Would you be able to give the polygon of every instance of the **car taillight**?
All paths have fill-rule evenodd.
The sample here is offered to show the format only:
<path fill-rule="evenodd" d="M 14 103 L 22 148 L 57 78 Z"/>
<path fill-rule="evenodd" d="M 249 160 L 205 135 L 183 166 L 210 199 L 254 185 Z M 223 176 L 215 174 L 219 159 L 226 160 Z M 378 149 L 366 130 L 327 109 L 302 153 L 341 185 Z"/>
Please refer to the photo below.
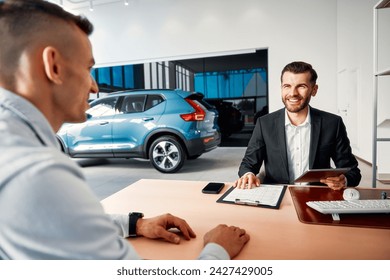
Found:
<path fill-rule="evenodd" d="M 199 104 L 198 104 L 194 101 L 190 99 L 186 98 L 185 100 L 194 108 L 195 112 L 186 114 L 181 114 L 180 116 L 183 120 L 188 121 L 203 121 L 205 118 L 205 112 Z"/>
<path fill-rule="evenodd" d="M 214 137 L 207 137 L 209 138 L 205 138 L 204 137 L 203 142 L 206 144 L 211 141 L 214 140 Z"/>

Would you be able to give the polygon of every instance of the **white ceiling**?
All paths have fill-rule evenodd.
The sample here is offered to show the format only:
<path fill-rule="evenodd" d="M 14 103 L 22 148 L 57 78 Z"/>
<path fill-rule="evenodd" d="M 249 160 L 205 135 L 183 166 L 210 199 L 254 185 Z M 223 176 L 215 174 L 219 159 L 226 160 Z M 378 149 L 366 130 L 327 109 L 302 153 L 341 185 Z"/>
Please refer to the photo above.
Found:
<path fill-rule="evenodd" d="M 50 2 L 58 4 L 62 6 L 67 9 L 74 10 L 76 10 L 82 8 L 90 7 L 92 6 L 93 8 L 104 5 L 119 2 L 123 2 L 124 6 L 126 3 L 130 5 L 139 0 L 47 0 Z"/>

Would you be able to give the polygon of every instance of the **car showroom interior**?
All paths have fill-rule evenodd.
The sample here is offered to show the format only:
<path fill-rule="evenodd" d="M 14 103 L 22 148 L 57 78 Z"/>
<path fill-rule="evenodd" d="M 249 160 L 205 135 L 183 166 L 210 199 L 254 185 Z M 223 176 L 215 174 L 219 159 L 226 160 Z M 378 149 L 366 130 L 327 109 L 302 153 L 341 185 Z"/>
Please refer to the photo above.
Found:
<path fill-rule="evenodd" d="M 218 114 L 217 121 L 221 138 L 218 147 L 202 154 L 186 156 L 185 162 L 177 172 L 163 173 L 154 168 L 148 157 L 149 151 L 138 151 L 122 155 L 76 154 L 73 159 L 83 167 L 89 182 L 96 193 L 102 199 L 143 178 L 158 178 L 234 182 L 238 177 L 237 172 L 258 117 L 281 108 L 283 104 L 280 100 L 280 72 L 283 65 L 294 59 L 311 61 L 319 73 L 320 92 L 312 101 L 313 105 L 335 113 L 344 115 L 353 150 L 364 173 L 362 185 L 372 185 L 372 134 L 365 131 L 372 131 L 372 123 L 358 114 L 354 106 L 363 106 L 366 97 L 356 100 L 362 91 L 372 92 L 370 75 L 365 74 L 371 67 L 369 52 L 373 52 L 370 42 L 372 30 L 365 27 L 365 46 L 354 44 L 356 38 L 348 30 L 360 30 L 359 24 L 353 24 L 347 19 L 359 16 L 369 22 L 371 16 L 370 3 L 359 1 L 353 6 L 360 8 L 353 13 L 343 1 L 317 1 L 313 3 L 305 1 L 304 11 L 316 13 L 320 8 L 323 12 L 309 28 L 302 19 L 295 24 L 304 30 L 316 29 L 314 44 L 312 39 L 296 40 L 291 32 L 284 33 L 283 28 L 290 23 L 282 15 L 274 14 L 271 25 L 264 24 L 270 19 L 264 15 L 281 10 L 298 9 L 293 1 L 280 2 L 272 4 L 265 1 L 247 1 L 241 4 L 237 1 L 202 1 L 195 4 L 189 1 L 165 5 L 148 1 L 130 0 L 126 5 L 121 1 L 100 0 L 88 1 L 66 1 L 62 4 L 67 8 L 88 16 L 96 26 L 96 31 L 91 37 L 96 63 L 91 72 L 99 86 L 99 93 L 90 95 L 90 102 L 117 92 L 143 90 L 171 90 L 178 89 L 203 95 L 202 102 Z M 387 160 L 378 152 L 378 173 L 375 183 L 385 187 L 388 180 Z M 348 92 L 349 99 L 337 97 L 337 91 L 342 90 L 355 82 L 355 92 Z M 351 48 L 356 54 L 361 50 L 369 53 L 348 60 L 337 57 L 349 57 Z M 381 113 L 382 128 L 386 130 L 386 113 Z M 335 21 L 344 14 L 348 15 L 344 21 Z M 355 80 L 348 75 L 346 70 L 354 72 Z M 364 82 L 357 81 L 356 70 L 362 78 Z M 381 147 L 387 148 L 386 143 L 379 143 Z M 359 62 L 358 71 L 354 65 Z M 289 42 L 283 40 L 286 35 Z M 332 19 L 330 27 L 328 18 Z M 366 109 L 372 111 L 371 106 Z"/>
<path fill-rule="evenodd" d="M 338 261 L 343 260 L 381 260 L 385 262 L 371 264 L 385 276 L 390 257 L 390 108 L 390 0 L 43 0 L 39 2 L 55 4 L 54 8 L 28 1 L 31 8 L 23 10 L 21 0 L 0 1 L 0 58 L 0 144 L 7 146 L 0 156 L 0 224 L 8 225 L 0 230 L 0 259 L 126 259 L 151 260 L 152 265 L 178 265 L 152 261 L 205 259 L 246 260 L 233 265 L 254 267 L 256 276 L 313 277 L 319 267 L 327 276 L 350 277 L 349 270 L 354 269 L 352 276 L 359 276 L 360 263 Z M 115 263 L 107 277 L 129 275 L 133 263 Z M 279 269 L 263 262 L 294 260 L 304 261 Z M 182 265 L 200 267 L 202 277 L 221 274 L 189 262 Z M 26 18 L 16 18 L 12 9 L 22 9 Z M 306 260 L 331 261 L 317 263 L 311 267 Z M 51 14 L 48 21 L 46 13 L 63 15 L 57 19 Z M 6 206 L 19 208 L 8 213 Z M 6 24 L 11 17 L 16 27 Z M 237 277 L 239 273 L 235 269 L 230 276 Z M 27 187 L 31 182 L 38 192 Z M 51 33 L 40 30 L 45 25 Z M 290 266 L 298 270 L 291 274 Z M 30 9 L 32 22 L 26 12 Z"/>

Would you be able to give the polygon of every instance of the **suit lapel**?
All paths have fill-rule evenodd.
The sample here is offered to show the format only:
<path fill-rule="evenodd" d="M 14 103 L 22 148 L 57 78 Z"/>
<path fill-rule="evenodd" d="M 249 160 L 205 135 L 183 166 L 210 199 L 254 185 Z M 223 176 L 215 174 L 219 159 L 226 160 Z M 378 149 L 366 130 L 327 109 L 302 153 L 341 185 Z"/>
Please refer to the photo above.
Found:
<path fill-rule="evenodd" d="M 277 146 L 280 147 L 280 156 L 285 173 L 287 176 L 287 180 L 289 177 L 288 165 L 287 156 L 286 140 L 285 135 L 285 114 L 284 109 L 282 109 L 274 121 L 274 127 L 276 130 L 276 136 Z"/>
<path fill-rule="evenodd" d="M 317 113 L 315 109 L 311 108 L 310 107 L 311 121 L 311 138 L 310 142 L 309 159 L 309 169 L 313 168 L 314 161 L 316 156 L 317 149 L 320 135 L 321 125 L 321 118 Z"/>

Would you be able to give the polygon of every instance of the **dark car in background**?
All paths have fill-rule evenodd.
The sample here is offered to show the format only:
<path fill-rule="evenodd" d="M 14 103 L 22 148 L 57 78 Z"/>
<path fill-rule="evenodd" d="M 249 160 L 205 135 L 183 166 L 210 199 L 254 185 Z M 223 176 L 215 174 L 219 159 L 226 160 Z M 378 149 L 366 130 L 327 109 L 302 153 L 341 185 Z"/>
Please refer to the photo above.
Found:
<path fill-rule="evenodd" d="M 177 172 L 183 165 L 186 159 L 194 159 L 218 146 L 221 140 L 218 124 L 218 113 L 203 102 L 203 94 L 179 90 L 136 90 L 113 93 L 94 100 L 90 104 L 91 108 L 87 112 L 87 121 L 82 123 L 67 123 L 62 126 L 57 135 L 64 152 L 73 158 L 142 158 L 149 159 L 154 167 L 160 172 L 169 173 Z"/>
<path fill-rule="evenodd" d="M 235 107 L 234 107 L 232 102 L 225 101 L 220 99 L 205 99 L 205 101 L 215 107 L 218 112 L 219 117 L 218 120 L 218 125 L 220 129 L 221 134 L 224 139 L 230 136 L 234 133 L 240 132 L 243 128 L 245 123 L 244 118 L 241 112 Z"/>

